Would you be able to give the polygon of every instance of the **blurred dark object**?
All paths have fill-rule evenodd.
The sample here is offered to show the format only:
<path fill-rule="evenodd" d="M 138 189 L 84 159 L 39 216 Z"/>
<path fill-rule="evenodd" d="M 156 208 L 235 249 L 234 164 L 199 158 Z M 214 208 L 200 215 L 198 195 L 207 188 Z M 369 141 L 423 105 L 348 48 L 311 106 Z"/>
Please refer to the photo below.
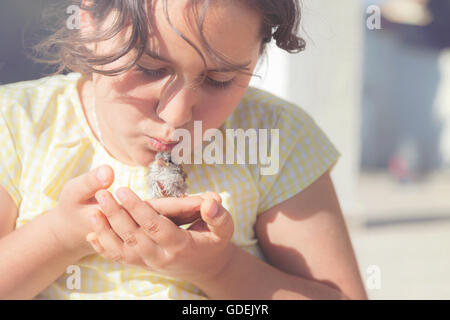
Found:
<path fill-rule="evenodd" d="M 434 46 L 440 49 L 450 48 L 450 0 L 429 0 L 427 7 L 432 16 L 432 21 L 429 25 L 425 27 L 425 32 L 430 36 L 431 42 Z"/>
<path fill-rule="evenodd" d="M 0 47 L 0 84 L 37 79 L 54 72 L 44 65 L 35 63 L 28 55 L 31 53 L 30 46 L 47 35 L 42 28 L 42 13 L 44 8 L 49 4 L 59 2 L 56 0 L 2 0 L 0 3 L 0 40 L 2 44 Z"/>
<path fill-rule="evenodd" d="M 401 183 L 416 182 L 426 179 L 428 175 L 442 168 L 445 164 L 441 149 L 444 126 L 444 120 L 437 110 L 439 102 L 437 98 L 442 89 L 442 68 L 439 61 L 445 46 L 443 40 L 449 37 L 447 30 L 441 31 L 449 22 L 450 13 L 445 13 L 447 6 L 433 19 L 432 13 L 427 11 L 428 6 L 433 6 L 433 11 L 437 10 L 433 3 L 422 0 L 389 0 L 382 9 L 383 18 L 381 31 L 365 29 L 364 69 L 364 80 L 362 106 L 361 136 L 361 168 L 368 171 L 389 170 L 392 178 Z M 446 0 L 437 0 L 438 2 L 450 3 Z"/>
<path fill-rule="evenodd" d="M 413 3 L 423 3 L 422 10 L 425 11 L 421 14 L 430 16 L 430 22 L 424 25 L 418 25 L 403 23 L 386 18 L 386 14 L 383 15 L 383 20 L 382 22 L 383 28 L 398 35 L 400 39 L 413 45 L 424 46 L 439 50 L 450 48 L 450 0 L 409 0 Z M 408 1 L 403 1 L 406 5 Z M 388 10 L 387 7 L 384 11 Z M 395 2 L 395 0 L 390 1 Z"/>

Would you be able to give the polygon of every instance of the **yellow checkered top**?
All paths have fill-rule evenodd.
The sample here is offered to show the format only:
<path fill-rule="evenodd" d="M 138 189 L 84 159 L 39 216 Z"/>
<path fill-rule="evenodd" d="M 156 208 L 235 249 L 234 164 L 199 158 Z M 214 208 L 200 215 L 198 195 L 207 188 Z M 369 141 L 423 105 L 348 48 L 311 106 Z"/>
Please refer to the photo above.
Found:
<path fill-rule="evenodd" d="M 0 86 L 0 183 L 10 194 L 19 208 L 19 214 L 16 224 L 17 229 L 55 206 L 60 192 L 65 182 L 103 164 L 108 164 L 113 168 L 116 178 L 109 190 L 113 192 L 122 185 L 128 187 L 145 200 L 148 193 L 145 178 L 148 168 L 128 166 L 111 157 L 96 140 L 89 127 L 83 112 L 76 87 L 81 78 L 79 72 Z M 189 195 L 213 190 L 220 194 L 223 200 L 223 205 L 233 217 L 236 230 L 231 241 L 263 260 L 253 228 L 259 214 L 300 192 L 317 179 L 335 163 L 340 154 L 310 116 L 302 109 L 271 94 L 250 86 L 239 105 L 220 129 L 279 129 L 279 172 L 274 175 L 262 175 L 260 170 L 263 165 L 255 164 L 214 165 L 200 164 L 185 165 Z M 126 266 L 104 259 L 96 254 L 73 263 L 80 268 L 81 289 L 74 289 L 66 284 L 70 273 L 64 274 L 38 295 L 37 299 L 207 299 L 203 292 L 188 282 L 156 274 L 139 267 Z"/>

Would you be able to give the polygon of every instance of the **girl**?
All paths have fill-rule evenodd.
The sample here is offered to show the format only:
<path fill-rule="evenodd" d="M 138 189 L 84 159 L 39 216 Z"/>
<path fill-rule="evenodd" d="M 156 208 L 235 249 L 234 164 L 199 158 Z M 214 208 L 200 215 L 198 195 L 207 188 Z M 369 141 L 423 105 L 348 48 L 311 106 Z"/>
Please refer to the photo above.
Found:
<path fill-rule="evenodd" d="M 289 52 L 304 50 L 304 41 L 296 36 L 300 13 L 297 0 L 94 0 L 79 2 L 79 25 L 70 21 L 37 48 L 51 55 L 49 60 L 70 73 L 0 87 L 0 183 L 0 237 L 0 275 L 0 298 L 83 299 L 362 299 L 366 298 L 354 253 L 329 173 L 339 154 L 313 120 L 301 109 L 266 92 L 249 87 L 251 76 L 267 44 L 273 39 L 279 47 Z M 269 175 L 261 175 L 262 164 L 183 164 L 187 177 L 188 197 L 151 199 L 145 178 L 157 152 L 173 149 L 180 142 L 174 134 L 178 128 L 194 134 L 194 122 L 201 122 L 203 134 L 209 129 L 279 129 L 279 143 L 268 141 L 279 148 L 278 171 Z"/>

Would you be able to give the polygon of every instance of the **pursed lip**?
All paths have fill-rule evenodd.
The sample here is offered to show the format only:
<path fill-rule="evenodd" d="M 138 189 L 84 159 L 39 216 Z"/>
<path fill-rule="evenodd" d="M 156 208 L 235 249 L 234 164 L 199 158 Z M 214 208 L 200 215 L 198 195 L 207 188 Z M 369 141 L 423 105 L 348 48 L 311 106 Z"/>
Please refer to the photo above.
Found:
<path fill-rule="evenodd" d="M 145 136 L 149 138 L 150 145 L 157 151 L 161 152 L 165 151 L 169 151 L 173 149 L 179 142 L 173 141 L 168 141 L 153 137 L 149 136 Z"/>

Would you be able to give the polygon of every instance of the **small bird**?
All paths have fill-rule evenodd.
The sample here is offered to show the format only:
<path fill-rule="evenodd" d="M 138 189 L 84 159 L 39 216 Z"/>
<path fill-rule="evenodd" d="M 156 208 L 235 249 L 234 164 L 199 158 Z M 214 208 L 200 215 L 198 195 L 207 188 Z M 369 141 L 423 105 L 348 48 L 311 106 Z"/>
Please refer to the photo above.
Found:
<path fill-rule="evenodd" d="M 153 198 L 176 197 L 183 197 L 187 196 L 187 187 L 186 180 L 187 176 L 183 169 L 182 165 L 178 165 L 172 162 L 170 152 L 160 152 L 155 156 L 155 160 L 149 165 L 149 172 L 146 178 L 148 186 L 150 187 L 150 197 Z"/>

